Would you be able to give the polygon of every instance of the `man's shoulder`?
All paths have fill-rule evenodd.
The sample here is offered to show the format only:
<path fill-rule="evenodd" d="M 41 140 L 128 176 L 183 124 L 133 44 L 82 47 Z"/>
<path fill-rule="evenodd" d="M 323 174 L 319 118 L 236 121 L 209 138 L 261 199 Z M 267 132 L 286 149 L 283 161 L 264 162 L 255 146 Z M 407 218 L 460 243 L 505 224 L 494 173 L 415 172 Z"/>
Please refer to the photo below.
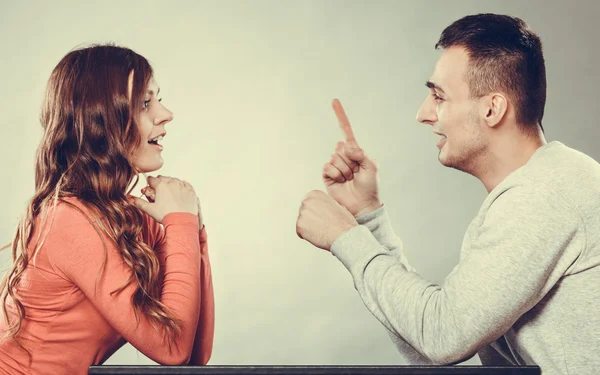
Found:
<path fill-rule="evenodd" d="M 526 166 L 530 169 L 543 169 L 547 168 L 554 169 L 561 169 L 565 168 L 569 170 L 600 170 L 600 165 L 595 159 L 581 151 L 570 147 L 558 141 L 553 141 L 542 147 L 532 156 Z"/>
<path fill-rule="evenodd" d="M 525 203 L 531 205 L 542 204 L 549 200 L 563 200 L 569 206 L 576 208 L 591 206 L 595 209 L 600 207 L 600 181 L 600 164 L 591 157 L 575 149 L 569 147 L 559 142 L 554 141 L 539 149 L 524 166 L 513 172 L 490 193 L 482 206 L 492 206 L 497 199 L 503 196 L 506 198 L 525 197 Z"/>

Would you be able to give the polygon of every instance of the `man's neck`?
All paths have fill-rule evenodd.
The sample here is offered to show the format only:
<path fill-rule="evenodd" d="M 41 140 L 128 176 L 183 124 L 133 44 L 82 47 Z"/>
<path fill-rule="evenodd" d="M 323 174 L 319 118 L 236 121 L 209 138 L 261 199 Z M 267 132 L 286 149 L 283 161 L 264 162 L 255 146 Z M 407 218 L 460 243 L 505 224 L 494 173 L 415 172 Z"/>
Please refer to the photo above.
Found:
<path fill-rule="evenodd" d="M 545 137 L 541 131 L 533 136 L 526 136 L 524 135 L 503 137 L 496 140 L 489 145 L 488 151 L 484 157 L 485 159 L 480 165 L 479 171 L 474 175 L 482 182 L 489 193 L 509 175 L 526 164 L 537 150 L 546 144 Z"/>

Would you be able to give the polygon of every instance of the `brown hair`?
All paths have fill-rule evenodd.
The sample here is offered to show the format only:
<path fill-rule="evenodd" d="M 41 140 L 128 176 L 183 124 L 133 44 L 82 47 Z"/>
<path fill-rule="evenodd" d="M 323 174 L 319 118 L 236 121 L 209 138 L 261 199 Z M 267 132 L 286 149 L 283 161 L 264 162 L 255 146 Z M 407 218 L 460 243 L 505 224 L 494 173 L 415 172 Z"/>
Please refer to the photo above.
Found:
<path fill-rule="evenodd" d="M 460 46 L 466 49 L 470 58 L 470 66 L 465 78 L 470 88 L 471 97 L 478 98 L 497 90 L 502 91 L 512 99 L 516 113 L 516 120 L 526 132 L 536 132 L 538 124 L 543 130 L 542 121 L 546 98 L 546 73 L 541 40 L 528 26 L 524 21 L 516 17 L 493 14 L 478 14 L 464 17 L 454 22 L 443 31 L 434 48 L 449 48 L 453 46 Z"/>
<path fill-rule="evenodd" d="M 119 293 L 132 283 L 137 286 L 132 296 L 132 303 L 139 323 L 140 314 L 144 314 L 156 330 L 162 327 L 171 342 L 180 333 L 179 322 L 170 315 L 166 307 L 160 301 L 159 264 L 155 251 L 142 241 L 143 215 L 127 198 L 129 185 L 139 178 L 132 161 L 132 154 L 140 144 L 141 137 L 135 119 L 142 106 L 146 88 L 154 72 L 146 58 L 129 49 L 110 44 L 92 46 L 71 51 L 55 67 L 49 79 L 40 119 L 45 132 L 36 153 L 35 170 L 35 194 L 28 204 L 24 217 L 20 220 L 12 243 L 4 247 L 12 247 L 13 265 L 0 284 L 1 298 L 8 327 L 4 335 L 16 339 L 25 315 L 25 309 L 19 298 L 18 287 L 24 271 L 44 242 L 38 242 L 34 251 L 28 252 L 36 224 L 43 228 L 48 209 L 59 201 L 71 204 L 62 198 L 76 196 L 97 220 L 89 220 L 98 224 L 97 232 L 103 231 L 116 246 L 125 263 L 132 270 L 130 279 L 113 293 Z M 10 316 L 6 309 L 9 296 L 16 308 L 16 316 Z M 133 85 L 129 96 L 128 79 L 133 70 Z"/>

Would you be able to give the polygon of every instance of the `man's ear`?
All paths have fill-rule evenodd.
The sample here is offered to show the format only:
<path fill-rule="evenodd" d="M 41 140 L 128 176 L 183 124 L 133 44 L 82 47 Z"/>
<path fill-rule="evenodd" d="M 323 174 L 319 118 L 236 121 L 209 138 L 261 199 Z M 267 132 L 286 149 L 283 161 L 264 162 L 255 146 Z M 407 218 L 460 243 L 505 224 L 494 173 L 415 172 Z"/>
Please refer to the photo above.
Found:
<path fill-rule="evenodd" d="M 508 106 L 508 101 L 505 95 L 500 93 L 492 93 L 483 98 L 482 97 L 481 110 L 480 114 L 482 119 L 486 122 L 489 127 L 494 127 L 498 125 L 502 120 L 507 112 Z"/>

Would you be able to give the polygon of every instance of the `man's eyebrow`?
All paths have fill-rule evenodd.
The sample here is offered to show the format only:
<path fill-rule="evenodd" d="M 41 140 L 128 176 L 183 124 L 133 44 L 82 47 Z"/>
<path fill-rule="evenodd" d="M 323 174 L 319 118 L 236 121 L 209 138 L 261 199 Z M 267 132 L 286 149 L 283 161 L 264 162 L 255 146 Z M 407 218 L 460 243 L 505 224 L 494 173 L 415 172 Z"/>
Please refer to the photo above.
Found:
<path fill-rule="evenodd" d="M 438 91 L 445 94 L 444 90 L 441 87 L 434 83 L 430 81 L 427 81 L 425 84 L 428 88 L 437 90 Z"/>

